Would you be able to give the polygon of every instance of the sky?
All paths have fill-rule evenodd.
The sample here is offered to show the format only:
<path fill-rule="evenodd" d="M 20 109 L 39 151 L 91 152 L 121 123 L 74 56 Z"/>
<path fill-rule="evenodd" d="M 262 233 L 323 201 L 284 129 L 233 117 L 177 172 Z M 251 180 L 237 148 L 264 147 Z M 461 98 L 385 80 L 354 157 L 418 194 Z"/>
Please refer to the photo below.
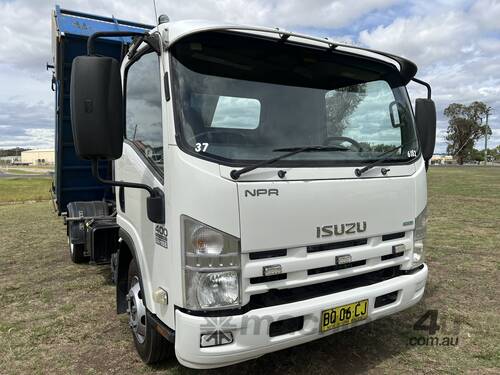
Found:
<path fill-rule="evenodd" d="M 431 83 L 438 114 L 438 128 L 436 152 L 444 152 L 447 121 L 443 114 L 444 108 L 454 102 L 466 104 L 476 100 L 483 101 L 493 108 L 490 123 L 494 134 L 487 140 L 490 146 L 500 145 L 500 0 L 436 0 L 432 1 L 368 0 L 358 1 L 346 0 L 187 0 L 176 2 L 169 0 L 156 0 L 158 14 L 167 13 L 172 21 L 186 19 L 204 19 L 282 28 L 371 48 L 383 50 L 409 58 L 419 66 L 417 77 Z M 54 146 L 54 95 L 50 88 L 51 72 L 46 70 L 46 63 L 52 63 L 50 16 L 56 2 L 40 0 L 0 0 L 0 26 L 3 36 L 0 47 L 0 148 L 20 147 L 49 148 Z M 57 4 L 64 8 L 151 24 L 155 22 L 153 1 L 115 0 L 59 0 Z M 425 90 L 414 84 L 408 86 L 411 98 L 425 96 Z M 484 147 L 484 138 L 475 146 L 480 149 Z"/>

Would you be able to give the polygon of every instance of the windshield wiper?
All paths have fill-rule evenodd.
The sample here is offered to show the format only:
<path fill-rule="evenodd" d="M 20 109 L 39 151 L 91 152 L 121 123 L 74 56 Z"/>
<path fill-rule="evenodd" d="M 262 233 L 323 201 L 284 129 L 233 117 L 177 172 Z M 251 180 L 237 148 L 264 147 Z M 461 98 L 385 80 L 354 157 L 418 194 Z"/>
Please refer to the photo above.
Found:
<path fill-rule="evenodd" d="M 303 147 L 295 147 L 274 149 L 273 152 L 286 152 L 286 153 L 274 158 L 269 159 L 237 170 L 236 169 L 231 171 L 230 176 L 236 181 L 241 175 L 261 167 L 269 165 L 275 162 L 302 152 L 329 151 L 347 151 L 350 149 L 345 147 L 339 146 L 305 146 Z"/>
<path fill-rule="evenodd" d="M 379 156 L 380 157 L 373 162 L 360 169 L 358 168 L 355 169 L 355 174 L 358 178 L 362 176 L 362 174 L 376 166 L 390 157 L 394 153 L 403 147 L 405 145 L 401 145 L 397 147 L 385 152 Z M 388 169 L 385 174 L 387 173 Z"/>

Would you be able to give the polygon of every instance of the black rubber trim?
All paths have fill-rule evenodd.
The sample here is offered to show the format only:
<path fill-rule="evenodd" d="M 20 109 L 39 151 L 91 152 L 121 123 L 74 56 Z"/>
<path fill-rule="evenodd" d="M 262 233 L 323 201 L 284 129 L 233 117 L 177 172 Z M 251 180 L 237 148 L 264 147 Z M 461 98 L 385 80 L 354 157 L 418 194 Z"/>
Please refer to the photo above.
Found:
<path fill-rule="evenodd" d="M 347 241 L 335 242 L 324 244 L 316 245 L 312 245 L 307 247 L 307 252 L 309 253 L 323 251 L 339 249 L 343 248 L 359 246 L 368 244 L 367 243 L 367 239 L 365 238 L 363 239 L 349 240 Z"/>
<path fill-rule="evenodd" d="M 404 252 L 397 252 L 399 253 L 390 254 L 381 256 L 381 260 L 383 261 L 395 258 L 400 257 L 404 255 Z"/>
<path fill-rule="evenodd" d="M 307 272 L 308 275 L 313 275 L 323 273 L 336 271 L 344 269 L 352 268 L 362 266 L 366 264 L 366 260 L 359 260 L 361 261 L 357 261 L 345 264 L 335 265 L 317 268 L 313 269 L 309 269 Z"/>
<path fill-rule="evenodd" d="M 382 241 L 386 241 L 395 239 L 404 238 L 405 236 L 405 232 L 397 232 L 399 233 L 386 234 L 382 236 Z"/>
<path fill-rule="evenodd" d="M 257 252 L 249 253 L 249 259 L 252 260 L 264 259 L 276 257 L 286 256 L 287 254 L 287 249 L 278 249 L 276 250 L 261 251 Z"/>
<path fill-rule="evenodd" d="M 165 97 L 166 101 L 170 101 L 171 95 L 170 97 L 169 81 L 169 77 L 168 72 L 165 72 L 164 77 L 164 87 Z"/>
<path fill-rule="evenodd" d="M 269 276 L 265 276 L 250 278 L 250 284 L 257 284 L 262 283 L 275 281 L 288 279 L 287 278 L 287 274 L 285 273 L 286 274 L 281 274 Z"/>
<path fill-rule="evenodd" d="M 148 322 L 152 322 L 152 327 L 167 340 L 171 343 L 175 343 L 175 330 L 172 329 L 162 322 L 156 315 L 152 313 L 147 309 L 146 308 L 147 319 L 148 317 Z"/>

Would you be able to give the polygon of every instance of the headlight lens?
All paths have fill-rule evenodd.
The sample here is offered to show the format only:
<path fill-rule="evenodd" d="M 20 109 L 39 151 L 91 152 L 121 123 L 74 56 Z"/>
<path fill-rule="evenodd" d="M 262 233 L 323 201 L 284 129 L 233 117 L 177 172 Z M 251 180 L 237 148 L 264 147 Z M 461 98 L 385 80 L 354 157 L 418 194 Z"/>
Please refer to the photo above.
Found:
<path fill-rule="evenodd" d="M 415 220 L 415 228 L 413 237 L 414 241 L 413 246 L 412 263 L 411 268 L 415 268 L 423 264 L 424 260 L 424 255 L 425 239 L 427 227 L 427 206 L 418 216 Z"/>
<path fill-rule="evenodd" d="M 201 308 L 209 308 L 237 304 L 239 299 L 239 285 L 237 272 L 233 271 L 224 271 L 220 272 L 198 274 L 197 300 Z"/>
<path fill-rule="evenodd" d="M 204 309 L 219 309 L 239 306 L 240 300 L 240 243 L 239 239 L 183 215 L 182 220 L 185 279 L 185 303 L 187 308 L 195 310 Z"/>
<path fill-rule="evenodd" d="M 191 241 L 192 247 L 194 252 L 198 254 L 203 254 L 218 255 L 222 252 L 224 245 L 224 240 L 222 234 L 204 226 L 200 226 L 193 231 L 191 237 Z"/>

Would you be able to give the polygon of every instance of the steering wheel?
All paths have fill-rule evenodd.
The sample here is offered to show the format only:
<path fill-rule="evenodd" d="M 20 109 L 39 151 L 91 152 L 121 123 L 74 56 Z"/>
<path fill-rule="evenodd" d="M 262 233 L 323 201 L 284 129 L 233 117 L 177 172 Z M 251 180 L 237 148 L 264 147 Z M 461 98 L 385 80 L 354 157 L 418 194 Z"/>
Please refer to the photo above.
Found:
<path fill-rule="evenodd" d="M 211 130 L 209 131 L 205 131 L 194 135 L 186 139 L 187 143 L 190 143 L 191 140 L 195 140 L 196 143 L 198 141 L 200 137 L 205 136 L 209 136 L 206 138 L 210 138 L 211 135 L 218 134 L 228 134 L 241 138 L 244 142 L 248 139 L 247 136 L 246 136 L 239 132 L 227 129 L 219 129 L 216 131 Z M 207 139 L 208 142 L 212 141 L 209 139 Z"/>
<path fill-rule="evenodd" d="M 358 151 L 363 151 L 363 147 L 355 140 L 351 138 L 343 136 L 330 136 L 332 137 L 328 137 L 324 140 L 323 145 L 327 146 L 328 145 L 333 141 L 337 141 L 338 145 L 339 144 L 343 142 L 346 141 L 350 143 L 358 149 Z"/>

